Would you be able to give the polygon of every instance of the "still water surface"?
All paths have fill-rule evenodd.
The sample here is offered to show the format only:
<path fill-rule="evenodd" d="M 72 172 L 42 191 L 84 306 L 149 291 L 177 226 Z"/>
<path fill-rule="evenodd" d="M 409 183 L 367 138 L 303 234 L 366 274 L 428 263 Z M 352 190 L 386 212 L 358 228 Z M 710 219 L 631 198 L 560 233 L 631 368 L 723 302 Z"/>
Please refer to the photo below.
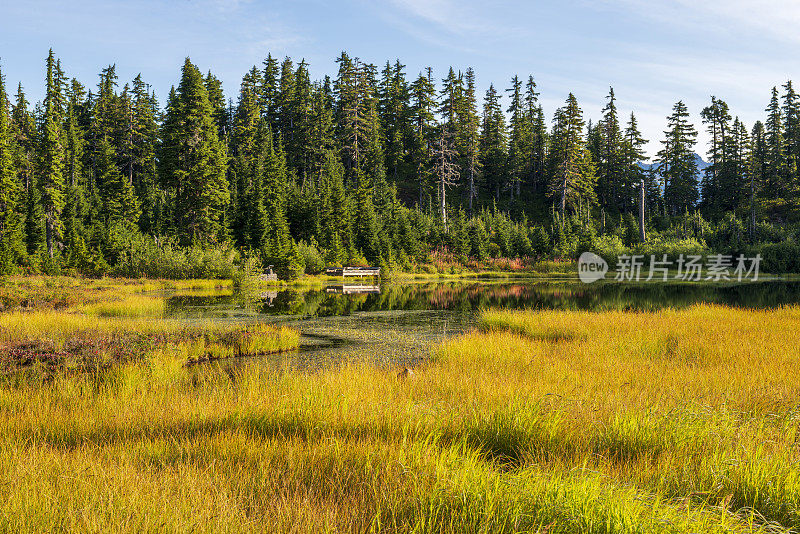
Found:
<path fill-rule="evenodd" d="M 599 283 L 587 285 L 571 280 L 514 279 L 499 281 L 464 280 L 442 282 L 438 281 L 386 282 L 377 285 L 355 284 L 332 284 L 326 287 L 309 289 L 287 288 L 246 296 L 228 293 L 205 295 L 174 295 L 167 297 L 167 315 L 189 319 L 210 318 L 221 320 L 258 320 L 294 326 L 303 332 L 301 349 L 279 358 L 290 358 L 292 365 L 311 368 L 322 367 L 344 360 L 362 360 L 388 366 L 412 364 L 429 356 L 432 345 L 475 327 L 480 310 L 491 308 L 517 309 L 606 310 L 656 310 L 667 307 L 679 308 L 701 303 L 757 308 L 765 308 L 800 303 L 800 282 L 776 281 L 712 284 L 690 283 Z"/>

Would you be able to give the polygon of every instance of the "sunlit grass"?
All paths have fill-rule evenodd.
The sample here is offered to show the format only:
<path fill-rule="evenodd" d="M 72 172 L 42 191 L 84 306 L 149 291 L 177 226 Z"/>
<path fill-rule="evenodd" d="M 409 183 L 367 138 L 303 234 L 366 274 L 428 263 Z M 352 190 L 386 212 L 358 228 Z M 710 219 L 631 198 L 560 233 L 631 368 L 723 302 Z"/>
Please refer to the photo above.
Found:
<path fill-rule="evenodd" d="M 227 323 L 203 321 L 190 324 L 170 319 L 139 318 L 135 316 L 119 317 L 96 310 L 97 316 L 68 312 L 46 310 L 34 312 L 13 312 L 0 315 L 0 375 L 18 382 L 19 374 L 50 377 L 61 371 L 84 371 L 101 370 L 105 372 L 111 367 L 147 363 L 157 366 L 167 362 L 184 364 L 216 359 L 277 353 L 298 348 L 301 334 L 295 329 L 256 323 Z"/>
<path fill-rule="evenodd" d="M 160 314 L 155 303 L 156 297 L 153 293 L 167 291 L 195 291 L 206 292 L 231 290 L 231 280 L 161 280 L 105 278 L 97 279 L 86 279 L 82 278 L 33 276 L 27 277 L 13 276 L 0 278 L 0 311 L 24 309 L 30 310 L 53 309 L 72 309 L 81 312 L 111 316 Z"/>
<path fill-rule="evenodd" d="M 103 317 L 158 317 L 163 315 L 166 308 L 164 298 L 159 295 L 148 295 L 134 294 L 123 298 L 117 301 L 105 301 L 82 305 L 74 309 L 77 311 L 89 315 L 95 315 Z"/>
<path fill-rule="evenodd" d="M 17 531 L 88 530 L 531 532 L 774 532 L 800 527 L 800 455 L 796 446 L 800 386 L 795 369 L 800 351 L 800 308 L 751 312 L 712 305 L 653 313 L 487 312 L 481 329 L 433 349 L 432 359 L 405 378 L 367 363 L 346 363 L 327 371 L 303 372 L 287 362 L 246 359 L 231 367 L 215 363 L 186 367 L 186 360 L 239 355 L 277 347 L 273 326 L 198 323 L 195 336 L 155 348 L 148 357 L 98 373 L 56 374 L 51 380 L 0 386 L 0 529 Z M 28 312 L 0 315 L 0 345 L 21 336 L 66 339 L 79 333 L 140 331 L 182 335 L 186 324 L 162 319 L 89 317 L 75 313 Z M 297 343 L 297 332 L 284 332 L 285 343 Z"/>

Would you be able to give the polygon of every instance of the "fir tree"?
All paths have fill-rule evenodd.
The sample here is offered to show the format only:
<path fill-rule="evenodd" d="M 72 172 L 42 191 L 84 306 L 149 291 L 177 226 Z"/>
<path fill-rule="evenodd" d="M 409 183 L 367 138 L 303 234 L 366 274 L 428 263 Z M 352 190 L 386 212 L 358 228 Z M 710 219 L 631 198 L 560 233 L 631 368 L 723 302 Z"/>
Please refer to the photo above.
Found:
<path fill-rule="evenodd" d="M 599 139 L 599 145 L 596 155 L 598 174 L 598 195 L 601 206 L 608 210 L 610 208 L 628 211 L 632 209 L 633 184 L 626 180 L 625 163 L 623 154 L 622 139 L 616 105 L 616 99 L 613 88 L 610 88 L 607 98 L 607 103 L 603 110 L 603 116 L 597 127 L 597 132 Z"/>
<path fill-rule="evenodd" d="M 230 198 L 225 172 L 226 158 L 224 147 L 219 140 L 212 107 L 200 72 L 187 57 L 182 70 L 181 82 L 167 110 L 167 118 L 162 136 L 162 171 L 167 181 L 174 189 L 174 227 L 183 242 L 189 244 L 203 244 L 217 241 L 224 236 L 224 213 Z"/>
<path fill-rule="evenodd" d="M 21 262 L 25 255 L 19 204 L 21 190 L 13 160 L 13 138 L 10 125 L 9 108 L 9 102 L 6 91 L 4 76 L 0 70 L 0 274 L 6 274 L 12 272 L 17 264 Z"/>
<path fill-rule="evenodd" d="M 707 169 L 701 187 L 703 202 L 709 210 L 717 212 L 725 208 L 725 202 L 724 197 L 732 187 L 737 185 L 728 164 L 728 157 L 730 150 L 730 125 L 731 117 L 726 103 L 712 96 L 712 104 L 702 110 L 701 117 L 706 124 L 711 144 L 708 154 L 711 164 Z"/>
<path fill-rule="evenodd" d="M 435 134 L 435 125 L 433 112 L 435 101 L 435 87 L 433 83 L 430 68 L 427 76 L 420 74 L 411 86 L 412 103 L 410 115 L 413 131 L 410 142 L 411 147 L 410 152 L 413 167 L 418 179 L 418 207 L 422 209 L 425 196 L 429 194 L 431 171 L 431 149 Z"/>
<path fill-rule="evenodd" d="M 511 81 L 512 87 L 506 90 L 512 95 L 510 105 L 507 111 L 510 115 L 509 125 L 508 158 L 507 168 L 510 194 L 512 201 L 515 194 L 519 196 L 525 172 L 526 159 L 529 155 L 526 151 L 526 140 L 530 138 L 530 133 L 528 129 L 528 123 L 525 119 L 525 113 L 522 89 L 522 81 L 515 75 Z"/>
<path fill-rule="evenodd" d="M 584 202 L 593 204 L 596 200 L 594 188 L 597 180 L 595 168 L 583 137 L 583 115 L 574 95 L 570 93 L 564 106 L 556 112 L 552 137 L 551 158 L 552 177 L 549 187 L 549 194 L 552 200 L 557 203 L 562 219 L 568 207 L 575 209 Z"/>
<path fill-rule="evenodd" d="M 120 224 L 128 229 L 136 228 L 141 213 L 139 203 L 132 185 L 128 179 L 120 171 L 115 161 L 113 148 L 108 138 L 104 136 L 98 146 L 98 159 L 97 163 L 98 175 L 98 185 L 103 194 L 104 204 L 103 213 L 107 228 Z"/>
<path fill-rule="evenodd" d="M 404 71 L 405 66 L 397 59 L 394 64 L 387 62 L 382 74 L 381 83 L 379 89 L 379 112 L 381 120 L 386 167 L 395 183 L 403 177 L 406 154 L 406 140 L 408 136 L 410 97 L 409 88 Z"/>
<path fill-rule="evenodd" d="M 157 119 L 158 105 L 154 93 L 151 93 L 139 73 L 133 81 L 132 92 L 132 147 L 130 167 L 130 179 L 140 203 L 142 210 L 142 216 L 140 220 L 140 226 L 143 231 L 155 233 L 160 230 L 161 195 L 157 188 L 157 165 L 156 154 L 158 142 L 158 124 Z"/>
<path fill-rule="evenodd" d="M 663 147 L 657 156 L 657 165 L 664 182 L 663 186 L 665 207 L 670 214 L 679 214 L 694 208 L 698 199 L 697 168 L 693 148 L 696 142 L 697 132 L 688 120 L 689 113 L 684 103 L 680 101 L 673 106 L 673 112 L 668 118 L 668 129 L 664 132 L 665 138 L 662 142 Z"/>
<path fill-rule="evenodd" d="M 783 128 L 783 115 L 779 99 L 777 88 L 773 87 L 771 101 L 766 110 L 767 116 L 765 127 L 765 137 L 767 149 L 767 166 L 765 170 L 764 182 L 766 187 L 778 198 L 784 198 L 788 195 L 790 186 L 787 180 L 787 169 Z"/>
<path fill-rule="evenodd" d="M 641 165 L 646 159 L 644 147 L 647 143 L 638 128 L 638 122 L 633 111 L 626 125 L 623 137 L 621 155 L 624 166 L 623 170 L 624 176 L 623 183 L 627 186 L 628 190 L 626 197 L 632 201 L 635 195 L 637 186 L 643 181 L 645 182 L 646 196 L 646 213 L 653 213 L 661 204 L 661 193 L 655 175 L 644 171 Z"/>
<path fill-rule="evenodd" d="M 265 220 L 265 232 L 261 240 L 261 247 L 264 257 L 277 265 L 284 271 L 290 269 L 292 255 L 295 251 L 286 215 L 287 203 L 287 169 L 286 158 L 280 137 L 276 141 L 271 136 L 267 137 L 261 174 Z"/>
<path fill-rule="evenodd" d="M 49 256 L 52 260 L 62 237 L 62 224 L 61 215 L 64 205 L 64 180 L 63 176 L 64 156 L 62 129 L 61 103 L 62 99 L 58 71 L 53 53 L 51 48 L 47 60 L 47 72 L 45 105 L 40 144 L 39 150 L 40 200 L 44 216 L 46 248 Z"/>
<path fill-rule="evenodd" d="M 495 199 L 499 201 L 501 189 L 507 184 L 505 169 L 507 154 L 507 136 L 505 120 L 499 101 L 500 96 L 491 84 L 485 95 L 480 143 L 480 163 L 483 170 L 483 178 L 487 188 L 494 193 Z"/>
<path fill-rule="evenodd" d="M 784 135 L 783 141 L 786 160 L 786 167 L 787 181 L 791 187 L 796 188 L 800 185 L 800 98 L 793 88 L 791 80 L 783 86 L 786 92 L 783 98 L 782 113 L 783 117 Z"/>
<path fill-rule="evenodd" d="M 479 142 L 479 131 L 480 119 L 478 115 L 475 87 L 475 73 L 471 67 L 466 70 L 465 78 L 466 86 L 458 108 L 459 120 L 459 126 L 457 131 L 456 142 L 461 159 L 462 176 L 465 178 L 469 217 L 474 216 L 474 206 L 478 196 L 478 173 L 480 168 L 479 153 L 480 149 Z"/>

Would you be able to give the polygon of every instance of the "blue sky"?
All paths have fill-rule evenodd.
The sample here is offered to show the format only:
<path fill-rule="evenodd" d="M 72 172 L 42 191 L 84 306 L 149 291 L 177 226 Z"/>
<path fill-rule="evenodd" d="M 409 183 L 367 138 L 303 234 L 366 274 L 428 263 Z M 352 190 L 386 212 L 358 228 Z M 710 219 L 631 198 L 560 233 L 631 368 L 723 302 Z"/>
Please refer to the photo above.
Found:
<path fill-rule="evenodd" d="M 335 59 L 341 50 L 381 66 L 387 59 L 401 58 L 411 78 L 430 64 L 439 80 L 449 69 L 475 68 L 482 91 L 492 82 L 504 90 L 514 74 L 535 76 L 548 119 L 572 90 L 588 118 L 598 118 L 610 85 L 614 87 L 622 114 L 636 113 L 652 154 L 656 151 L 672 104 L 680 98 L 687 103 L 697 128 L 703 130 L 698 113 L 713 95 L 724 99 L 749 127 L 764 115 L 772 87 L 794 77 L 800 85 L 800 2 L 796 0 L 488 0 L 343 0 L 338 2 L 318 0 L 277 1 L 257 0 L 71 0 L 3 0 L 0 19 L 0 63 L 12 92 L 20 80 L 33 101 L 42 98 L 43 64 L 49 47 L 53 47 L 68 74 L 93 87 L 103 66 L 114 62 L 122 84 L 141 72 L 163 102 L 171 84 L 176 84 L 183 58 L 188 55 L 204 71 L 210 69 L 222 79 L 226 95 L 234 97 L 243 73 L 254 64 L 259 64 L 269 51 L 279 57 L 306 58 L 314 77 L 336 73 Z"/>

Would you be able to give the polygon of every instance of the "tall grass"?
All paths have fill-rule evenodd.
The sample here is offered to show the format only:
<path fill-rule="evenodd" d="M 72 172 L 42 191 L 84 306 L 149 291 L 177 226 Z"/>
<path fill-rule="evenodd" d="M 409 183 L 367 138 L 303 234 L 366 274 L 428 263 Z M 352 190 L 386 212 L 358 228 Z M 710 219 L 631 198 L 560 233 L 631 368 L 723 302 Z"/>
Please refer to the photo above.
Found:
<path fill-rule="evenodd" d="M 793 367 L 800 350 L 800 308 L 756 312 L 701 305 L 687 310 L 656 313 L 490 312 L 484 318 L 485 328 L 435 348 L 432 360 L 403 380 L 393 371 L 350 362 L 330 370 L 308 373 L 282 361 L 184 367 L 171 348 L 160 348 L 149 359 L 124 365 L 101 375 L 57 375 L 53 380 L 0 388 L 0 529 L 20 531 L 105 530 L 503 532 L 774 532 L 800 527 L 800 454 L 796 450 L 798 384 Z M 44 328 L 0 315 L 0 342 L 27 328 Z M 73 331 L 99 319 L 67 316 L 56 330 Z M 100 319 L 123 329 L 149 323 L 141 319 Z M 225 338 L 210 325 L 203 343 Z"/>
<path fill-rule="evenodd" d="M 122 308 L 112 308 L 114 313 L 107 314 L 92 308 L 98 316 L 56 311 L 14 312 L 0 315 L 0 377 L 19 381 L 18 371 L 33 371 L 33 375 L 48 378 L 59 371 L 77 371 L 106 370 L 128 363 L 152 363 L 158 366 L 167 363 L 179 362 L 183 364 L 216 359 L 277 353 L 298 348 L 301 335 L 296 329 L 257 323 L 224 323 L 205 321 L 189 324 L 174 320 L 116 316 Z"/>
<path fill-rule="evenodd" d="M 166 308 L 165 302 L 163 296 L 159 295 L 130 295 L 118 300 L 97 302 L 78 306 L 72 309 L 84 314 L 105 317 L 158 317 L 163 316 Z"/>

